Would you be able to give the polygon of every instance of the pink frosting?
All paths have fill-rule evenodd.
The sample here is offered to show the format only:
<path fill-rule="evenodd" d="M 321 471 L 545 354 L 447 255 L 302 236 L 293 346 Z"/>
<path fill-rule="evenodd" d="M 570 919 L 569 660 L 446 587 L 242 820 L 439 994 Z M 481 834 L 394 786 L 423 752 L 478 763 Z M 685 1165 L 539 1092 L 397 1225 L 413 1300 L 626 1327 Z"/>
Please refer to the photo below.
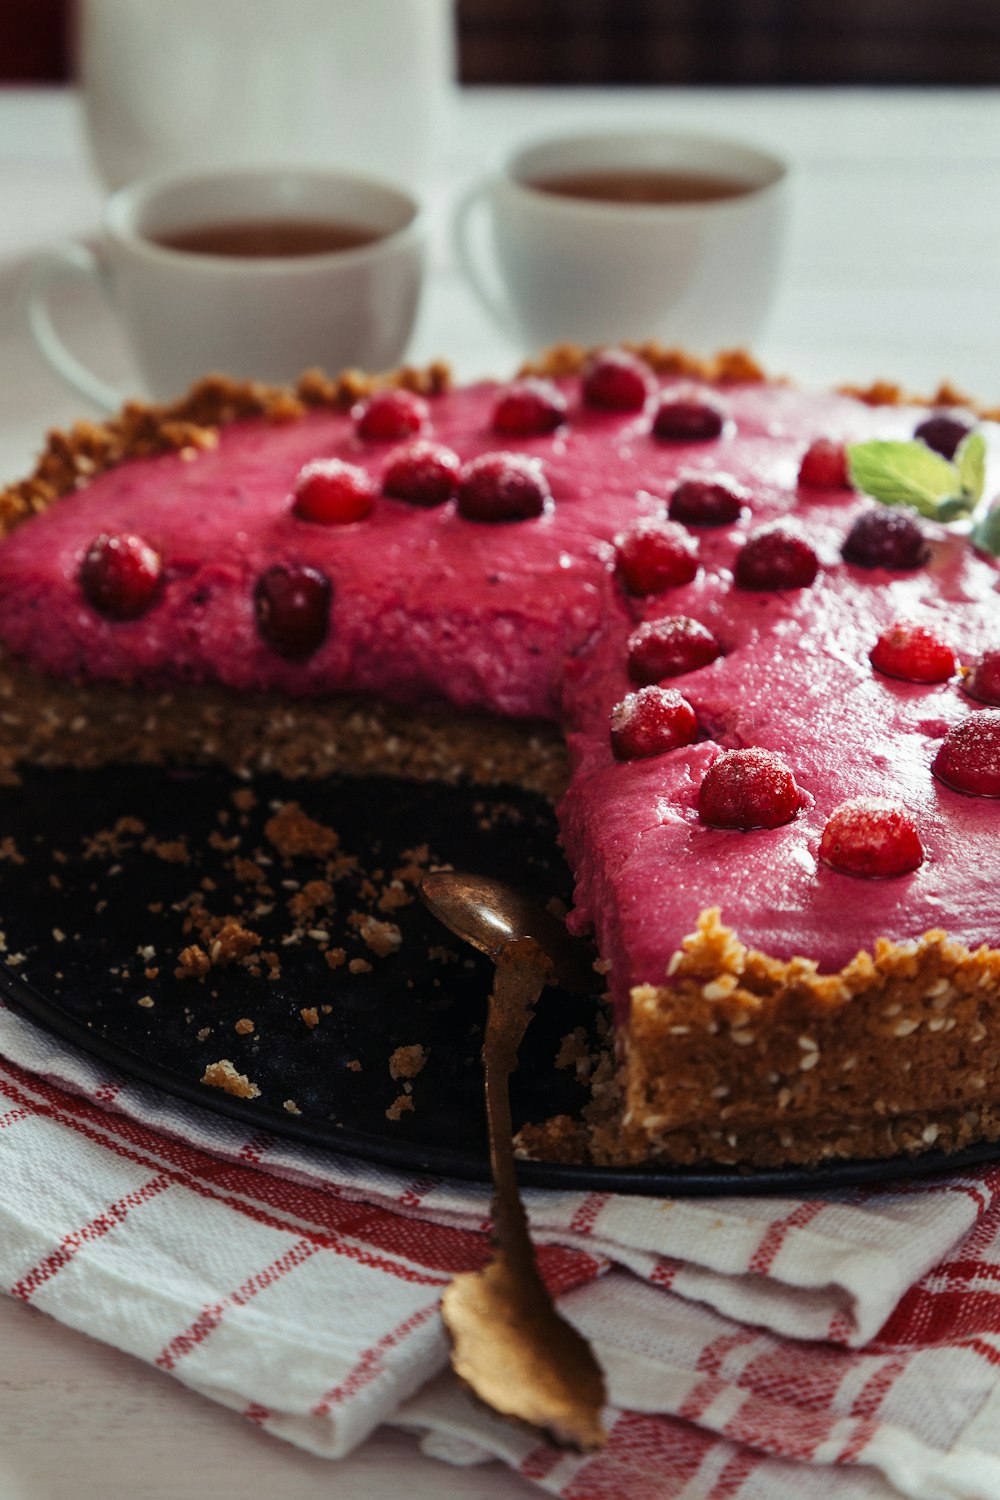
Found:
<path fill-rule="evenodd" d="M 432 399 L 430 435 L 467 457 L 513 447 L 542 459 L 555 502 L 538 520 L 499 525 L 465 521 L 451 504 L 429 512 L 383 497 L 367 520 L 331 528 L 295 519 L 289 500 L 297 470 L 318 456 L 337 455 L 380 475 L 392 445 L 361 442 L 348 416 L 320 412 L 284 426 L 247 421 L 222 430 L 217 448 L 190 459 L 169 455 L 125 463 L 18 529 L 0 547 L 0 641 L 36 668 L 59 674 L 147 682 L 218 680 L 238 689 L 276 688 L 295 694 L 359 690 L 413 703 L 436 699 L 511 715 L 557 718 L 569 733 L 573 777 L 559 814 L 577 884 L 576 927 L 594 926 L 619 999 L 635 981 L 662 981 L 669 958 L 704 907 L 718 906 L 743 940 L 782 958 L 801 953 L 834 970 L 883 935 L 901 942 L 940 926 L 970 945 L 1000 946 L 1000 800 L 965 797 L 934 781 L 929 766 L 947 728 L 977 709 L 956 684 L 910 685 L 875 674 L 867 654 L 883 626 L 903 616 L 934 625 L 966 663 L 1000 642 L 999 570 L 956 536 L 930 526 L 932 561 L 910 574 L 866 570 L 841 561 L 841 540 L 864 501 L 853 495 L 796 488 L 798 460 L 813 438 L 907 437 L 922 414 L 770 385 L 734 387 L 721 394 L 730 418 L 718 441 L 673 446 L 649 435 L 649 415 L 603 413 L 581 407 L 577 382 L 566 381 L 569 422 L 544 438 L 498 440 L 488 423 L 497 387 L 482 384 Z M 716 631 L 725 653 L 709 666 L 670 681 L 693 703 L 706 737 L 690 747 L 629 764 L 612 759 L 608 734 L 609 709 L 629 690 L 624 642 L 637 620 L 666 614 L 689 614 Z M 701 567 L 694 581 L 644 601 L 626 599 L 614 576 L 612 538 L 636 514 L 661 512 L 678 476 L 727 474 L 749 489 L 749 513 L 732 527 L 696 529 Z M 792 824 L 748 833 L 708 828 L 696 817 L 697 786 L 719 750 L 745 744 L 775 749 L 793 770 L 807 803 Z M 927 857 L 916 873 L 890 880 L 862 880 L 834 872 L 816 859 L 823 824 L 840 801 L 866 793 L 901 798 L 917 818 Z M 262 642 L 254 625 L 253 585 L 263 568 L 288 560 L 306 562 L 326 573 L 335 591 L 329 638 L 304 664 L 283 660 Z M 81 558 L 97 533 L 137 531 L 161 552 L 166 582 L 156 606 L 135 622 L 103 620 L 85 603 L 76 580 Z M 734 557 L 749 528 L 791 514 L 819 553 L 823 569 L 813 587 L 777 594 L 740 591 L 731 582 Z"/>

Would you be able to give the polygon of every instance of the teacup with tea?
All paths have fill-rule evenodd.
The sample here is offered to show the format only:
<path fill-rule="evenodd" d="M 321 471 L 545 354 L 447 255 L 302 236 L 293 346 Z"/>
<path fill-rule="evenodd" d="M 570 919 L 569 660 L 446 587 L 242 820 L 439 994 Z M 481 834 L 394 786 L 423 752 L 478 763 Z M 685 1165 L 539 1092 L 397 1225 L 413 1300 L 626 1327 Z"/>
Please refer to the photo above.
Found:
<path fill-rule="evenodd" d="M 421 206 L 405 189 L 371 178 L 324 170 L 250 168 L 175 174 L 143 180 L 114 194 L 107 205 L 101 250 L 73 242 L 42 252 L 31 269 L 25 293 L 28 317 L 40 349 L 58 373 L 85 396 L 110 409 L 121 404 L 122 396 L 84 366 L 65 345 L 51 320 L 49 294 L 55 279 L 78 275 L 97 281 L 121 320 L 150 393 L 160 399 L 175 397 L 206 372 L 287 384 L 310 366 L 386 370 L 400 361 L 410 337 L 422 282 L 424 234 Z"/>
<path fill-rule="evenodd" d="M 651 338 L 705 352 L 755 339 L 761 330 L 776 283 L 786 212 L 787 165 L 774 154 L 737 140 L 705 134 L 647 130 L 580 135 L 553 139 L 522 148 L 498 176 L 474 186 L 459 203 L 454 220 L 456 252 L 467 279 L 488 313 L 524 350 L 568 340 L 586 344 Z M 493 274 L 488 269 L 475 225 L 484 211 L 491 229 Z"/>

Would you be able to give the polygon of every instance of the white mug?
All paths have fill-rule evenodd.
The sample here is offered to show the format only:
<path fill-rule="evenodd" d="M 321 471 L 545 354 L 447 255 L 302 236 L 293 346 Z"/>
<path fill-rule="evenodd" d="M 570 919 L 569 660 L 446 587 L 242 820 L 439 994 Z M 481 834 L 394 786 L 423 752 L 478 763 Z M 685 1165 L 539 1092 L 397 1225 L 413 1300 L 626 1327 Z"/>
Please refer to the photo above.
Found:
<path fill-rule="evenodd" d="M 386 370 L 399 362 L 408 343 L 417 308 L 423 270 L 424 230 L 420 205 L 406 190 L 375 180 L 341 173 L 279 168 L 172 174 L 140 181 L 112 196 L 106 207 L 103 242 L 99 253 L 76 241 L 41 251 L 29 271 L 24 293 L 28 320 L 41 352 L 60 376 L 87 398 L 110 410 L 120 406 L 124 396 L 91 372 L 63 343 L 50 315 L 49 292 L 55 280 L 81 276 L 96 281 L 121 321 L 150 394 L 170 400 L 208 372 L 281 384 L 292 382 L 306 368 Z M 359 247 L 310 253 L 245 257 L 172 248 L 158 240 L 188 231 L 279 221 L 361 226 L 375 237 Z"/>
<path fill-rule="evenodd" d="M 525 350 L 565 341 L 586 344 L 655 339 L 706 353 L 754 340 L 761 331 L 777 279 L 786 212 L 786 164 L 772 153 L 723 137 L 653 129 L 587 134 L 547 140 L 519 150 L 501 174 L 474 186 L 458 203 L 453 224 L 456 253 L 461 267 L 487 313 Z M 586 176 L 658 173 L 725 180 L 735 191 L 701 201 L 623 202 L 551 191 L 540 184 Z M 484 208 L 492 231 L 494 275 L 484 270 L 475 224 Z"/>
<path fill-rule="evenodd" d="M 277 164 L 334 167 L 406 182 L 422 180 L 436 139 L 444 127 L 454 71 L 452 0 L 176 0 L 77 0 L 76 49 L 85 125 L 94 159 L 106 184 L 114 190 L 137 178 L 183 167 Z"/>

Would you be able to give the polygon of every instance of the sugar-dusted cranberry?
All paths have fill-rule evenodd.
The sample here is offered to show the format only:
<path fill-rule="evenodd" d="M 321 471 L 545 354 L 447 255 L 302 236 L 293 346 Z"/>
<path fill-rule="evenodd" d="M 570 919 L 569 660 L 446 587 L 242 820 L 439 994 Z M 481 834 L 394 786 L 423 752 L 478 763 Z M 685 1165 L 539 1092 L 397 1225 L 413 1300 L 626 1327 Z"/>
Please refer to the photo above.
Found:
<path fill-rule="evenodd" d="M 929 447 L 947 459 L 952 460 L 961 442 L 971 430 L 970 424 L 946 413 L 938 413 L 926 419 L 915 428 L 914 436 L 922 441 Z"/>
<path fill-rule="evenodd" d="M 639 519 L 615 539 L 616 565 L 620 577 L 630 593 L 641 596 L 654 594 L 691 581 L 695 577 L 698 567 L 697 543 L 679 524 L 653 516 L 647 516 Z"/>
<path fill-rule="evenodd" d="M 937 778 L 954 789 L 968 794 L 1000 798 L 1000 709 L 984 709 L 974 713 L 948 732 L 932 764 L 932 771 Z"/>
<path fill-rule="evenodd" d="M 98 613 L 115 620 L 129 620 L 137 618 L 146 612 L 153 602 L 160 584 L 162 569 L 161 557 L 152 546 L 141 537 L 128 533 L 100 534 L 90 545 L 83 559 L 79 573 L 80 586 L 87 601 Z"/>
<path fill-rule="evenodd" d="M 761 748 L 753 747 L 723 752 L 707 771 L 699 791 L 698 811 L 703 821 L 714 826 L 746 829 L 778 827 L 792 820 L 801 806 L 802 796 L 791 771 L 776 753 Z"/>
<path fill-rule="evenodd" d="M 383 494 L 424 507 L 432 507 L 445 503 L 455 492 L 461 465 L 457 454 L 443 445 L 425 440 L 416 440 L 395 450 L 389 455 L 383 475 L 382 486 Z"/>
<path fill-rule="evenodd" d="M 585 403 L 590 406 L 615 411 L 637 411 L 644 406 L 652 387 L 651 371 L 643 361 L 625 350 L 603 350 L 589 361 L 583 373 L 582 390 Z"/>
<path fill-rule="evenodd" d="M 853 523 L 844 541 L 842 555 L 849 562 L 866 568 L 913 569 L 920 567 L 928 560 L 930 552 L 924 532 L 913 513 L 905 507 L 895 508 L 878 506 L 862 512 Z"/>
<path fill-rule="evenodd" d="M 876 796 L 862 796 L 843 802 L 832 814 L 825 825 L 819 848 L 820 858 L 840 872 L 856 876 L 877 877 L 893 877 L 912 872 L 923 862 L 924 854 L 917 824 L 905 806 L 898 801 Z"/>
<path fill-rule="evenodd" d="M 547 434 L 562 424 L 566 418 L 566 401 L 557 386 L 550 381 L 535 377 L 527 377 L 510 384 L 499 393 L 492 415 L 492 425 L 495 432 L 511 436 L 527 436 Z"/>
<path fill-rule="evenodd" d="M 365 402 L 357 413 L 356 428 L 358 435 L 366 440 L 383 441 L 402 441 L 424 429 L 429 416 L 429 409 L 426 401 L 418 395 L 405 389 L 387 389 L 376 393 Z"/>
<path fill-rule="evenodd" d="M 961 684 L 965 692 L 973 698 L 992 705 L 1000 705 L 1000 648 L 985 651 Z"/>
<path fill-rule="evenodd" d="M 629 694 L 611 710 L 610 736 L 613 754 L 620 760 L 650 757 L 693 742 L 698 734 L 697 717 L 689 702 L 676 690 L 650 685 Z"/>
<path fill-rule="evenodd" d="M 292 510 L 302 520 L 329 525 L 351 523 L 370 515 L 377 493 L 375 484 L 364 469 L 335 458 L 315 460 L 302 468 L 295 482 Z"/>
<path fill-rule="evenodd" d="M 743 507 L 749 499 L 748 493 L 729 478 L 718 477 L 713 479 L 689 479 L 679 482 L 669 499 L 668 512 L 671 519 L 690 525 L 713 526 L 729 525 L 739 519 Z"/>
<path fill-rule="evenodd" d="M 685 616 L 673 616 L 642 623 L 631 635 L 628 642 L 628 668 L 631 679 L 639 684 L 650 684 L 706 666 L 721 654 L 721 645 L 712 631 L 695 619 Z"/>
<path fill-rule="evenodd" d="M 507 522 L 528 519 L 541 515 L 552 498 L 541 464 L 525 456 L 506 452 L 494 452 L 482 455 L 463 466 L 459 476 L 458 495 L 458 510 L 466 519 L 488 522 Z"/>
<path fill-rule="evenodd" d="M 887 675 L 909 681 L 932 683 L 945 681 L 956 673 L 958 663 L 953 649 L 930 629 L 914 621 L 902 620 L 894 623 L 882 632 L 870 653 L 870 661 L 875 669 Z"/>
<path fill-rule="evenodd" d="M 851 486 L 844 444 L 829 439 L 821 438 L 814 441 L 804 453 L 800 463 L 798 482 L 803 487 L 822 489 L 841 489 Z"/>
<path fill-rule="evenodd" d="M 715 405 L 695 395 L 679 396 L 666 395 L 661 399 L 654 416 L 652 429 L 654 436 L 661 440 L 680 443 L 708 441 L 716 438 L 722 433 L 725 421 L 724 413 Z"/>
<path fill-rule="evenodd" d="M 816 578 L 819 566 L 817 555 L 807 540 L 790 527 L 781 523 L 772 523 L 752 532 L 736 557 L 734 576 L 738 587 L 751 590 L 781 590 L 809 587 Z"/>
<path fill-rule="evenodd" d="M 325 575 L 313 567 L 302 564 L 276 564 L 262 573 L 254 589 L 254 602 L 257 626 L 261 638 L 279 655 L 291 660 L 301 660 L 313 654 L 328 635 L 332 588 Z"/>

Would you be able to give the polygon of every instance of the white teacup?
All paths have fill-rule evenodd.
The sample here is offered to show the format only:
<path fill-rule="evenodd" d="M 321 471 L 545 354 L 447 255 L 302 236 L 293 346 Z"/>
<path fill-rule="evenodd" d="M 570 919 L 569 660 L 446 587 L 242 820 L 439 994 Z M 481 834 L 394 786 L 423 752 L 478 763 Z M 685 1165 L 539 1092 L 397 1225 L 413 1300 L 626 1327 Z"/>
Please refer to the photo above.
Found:
<path fill-rule="evenodd" d="M 519 150 L 500 175 L 475 186 L 458 204 L 453 225 L 459 263 L 483 306 L 502 329 L 527 350 L 567 340 L 590 345 L 622 340 L 655 339 L 705 352 L 754 340 L 762 329 L 777 279 L 786 208 L 787 167 L 780 157 L 733 139 L 659 129 L 554 138 Z M 498 277 L 483 271 L 474 224 L 483 207 L 488 211 Z M 641 199 L 678 193 L 675 201 L 622 201 L 626 180 Z"/>
<path fill-rule="evenodd" d="M 174 174 L 143 180 L 113 195 L 107 206 L 100 252 L 73 241 L 42 252 L 31 268 L 25 290 L 27 316 L 40 350 L 58 374 L 83 395 L 109 410 L 120 405 L 124 397 L 89 370 L 66 346 L 53 326 L 48 293 L 56 279 L 84 276 L 98 282 L 120 318 L 149 391 L 157 400 L 173 398 L 208 371 L 278 383 L 292 382 L 307 367 L 386 369 L 398 363 L 407 346 L 417 308 L 423 268 L 424 226 L 419 203 L 405 190 L 374 179 L 327 171 L 274 168 Z M 289 253 L 289 244 L 264 242 L 265 253 L 247 253 L 240 226 L 264 226 L 267 236 L 295 234 L 313 225 L 310 253 Z M 366 242 L 348 249 L 335 247 L 346 225 L 365 230 Z M 195 235 L 207 242 L 207 249 L 177 248 L 168 241 Z M 233 232 L 241 253 L 233 253 Z"/>

